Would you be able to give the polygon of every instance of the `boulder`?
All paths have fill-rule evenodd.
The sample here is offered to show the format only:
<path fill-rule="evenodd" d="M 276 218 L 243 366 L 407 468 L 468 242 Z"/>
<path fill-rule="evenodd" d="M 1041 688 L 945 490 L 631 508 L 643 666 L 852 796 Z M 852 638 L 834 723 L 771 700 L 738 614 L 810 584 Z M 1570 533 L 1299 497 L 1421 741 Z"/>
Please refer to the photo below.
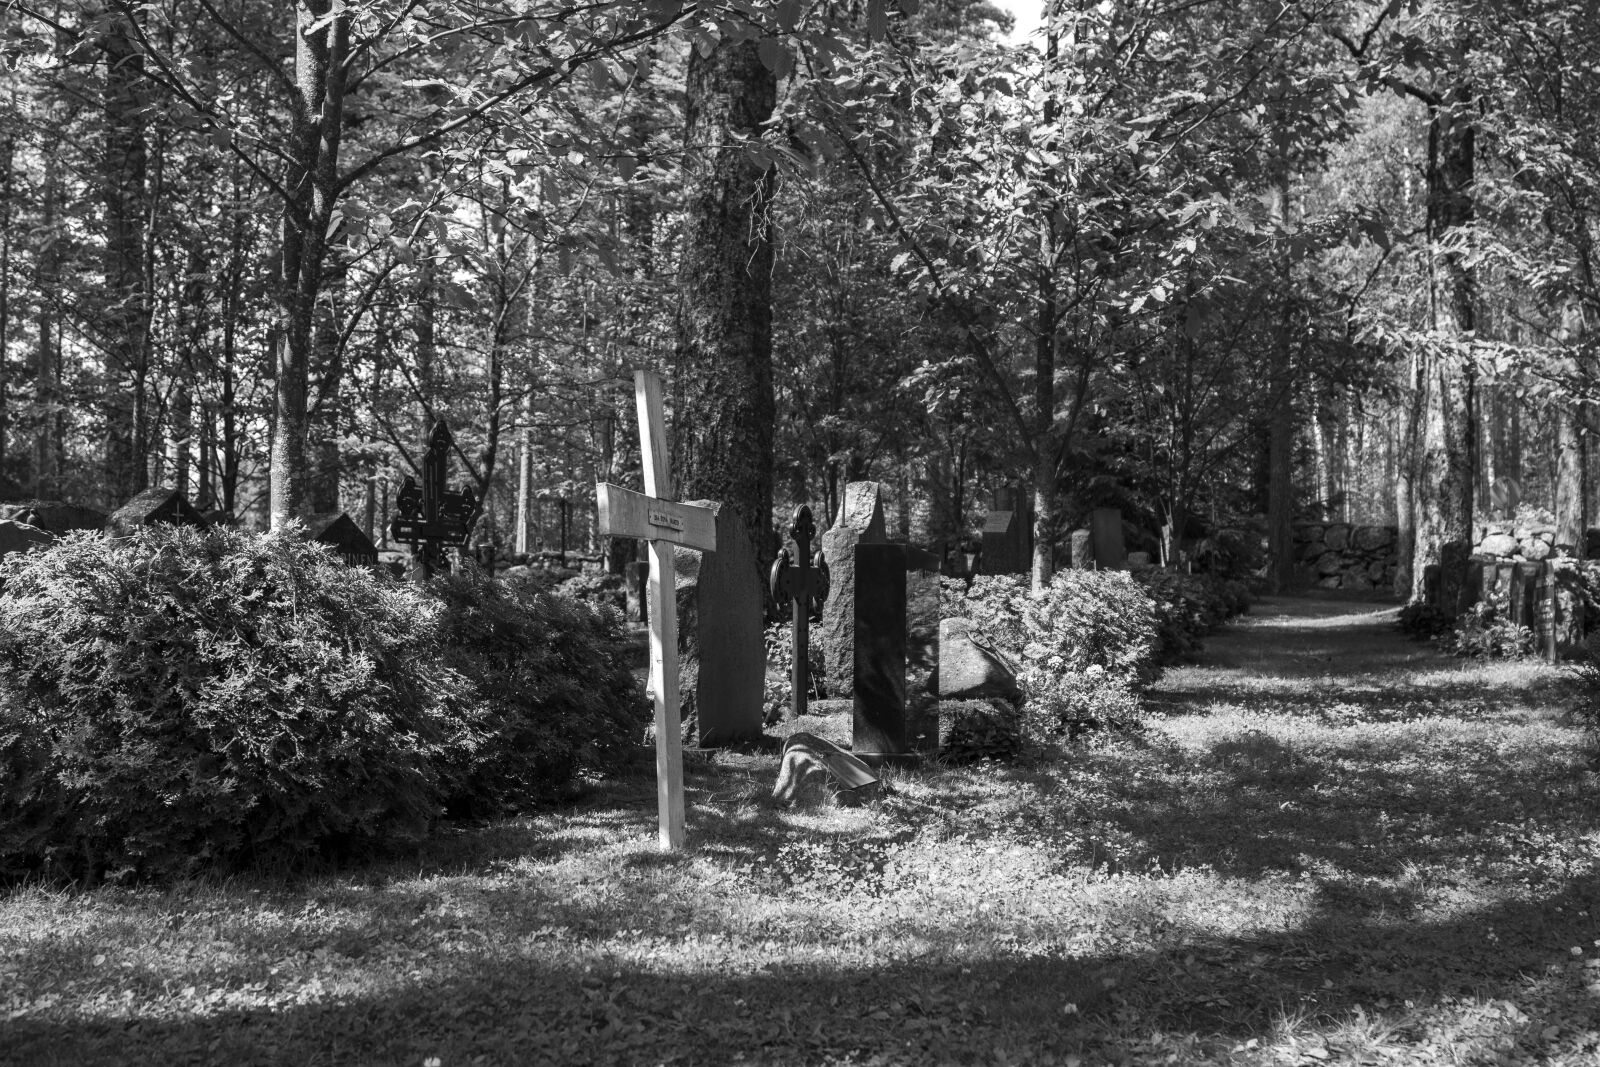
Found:
<path fill-rule="evenodd" d="M 1327 528 L 1323 539 L 1331 551 L 1343 551 L 1349 543 L 1350 527 L 1343 525 L 1335 525 Z"/>
<path fill-rule="evenodd" d="M 1320 588 L 1331 589 L 1336 589 L 1341 587 L 1341 578 L 1337 575 L 1333 575 L 1322 579 L 1316 583 Z"/>
<path fill-rule="evenodd" d="M 1541 561 L 1549 557 L 1553 551 L 1550 543 L 1536 537 L 1532 537 L 1520 543 L 1521 553 L 1524 559 L 1535 562 Z"/>
<path fill-rule="evenodd" d="M 1319 539 L 1303 545 L 1300 550 L 1300 559 L 1305 560 L 1316 560 L 1329 551 L 1327 544 Z"/>
<path fill-rule="evenodd" d="M 979 700 L 996 697 L 1015 702 L 1022 697 L 1014 666 L 1005 655 L 972 634 L 972 621 L 964 618 L 948 618 L 940 620 L 939 668 L 937 685 L 941 700 Z"/>
<path fill-rule="evenodd" d="M 1324 528 L 1319 525 L 1314 525 L 1301 528 L 1301 532 L 1304 540 L 1312 542 L 1319 542 L 1324 540 Z"/>
<path fill-rule="evenodd" d="M 1384 578 L 1387 567 L 1383 561 L 1376 561 L 1369 565 L 1366 572 L 1368 579 L 1375 583 L 1381 582 Z"/>
<path fill-rule="evenodd" d="M 1353 543 L 1355 548 L 1362 551 L 1373 551 L 1390 544 L 1394 537 L 1394 532 L 1391 528 L 1384 526 L 1362 526 L 1355 529 L 1353 533 Z"/>
<path fill-rule="evenodd" d="M 1138 551 L 1127 553 L 1127 563 L 1130 569 L 1143 569 L 1152 566 L 1152 558 L 1150 552 Z"/>
<path fill-rule="evenodd" d="M 1362 573 L 1353 573 L 1345 575 L 1341 588 L 1357 590 L 1369 590 L 1373 588 L 1373 582 Z"/>
<path fill-rule="evenodd" d="M 1518 548 L 1518 539 L 1504 533 L 1491 533 L 1480 543 L 1477 549 L 1477 554 L 1499 557 L 1508 557 L 1514 555 Z"/>
<path fill-rule="evenodd" d="M 1317 560 L 1317 572 L 1325 576 L 1336 574 L 1344 568 L 1345 562 L 1338 552 L 1329 551 Z"/>
<path fill-rule="evenodd" d="M 50 543 L 56 539 L 48 532 L 32 525 L 14 520 L 0 520 L 0 556 L 19 551 L 26 551 L 36 546 Z"/>

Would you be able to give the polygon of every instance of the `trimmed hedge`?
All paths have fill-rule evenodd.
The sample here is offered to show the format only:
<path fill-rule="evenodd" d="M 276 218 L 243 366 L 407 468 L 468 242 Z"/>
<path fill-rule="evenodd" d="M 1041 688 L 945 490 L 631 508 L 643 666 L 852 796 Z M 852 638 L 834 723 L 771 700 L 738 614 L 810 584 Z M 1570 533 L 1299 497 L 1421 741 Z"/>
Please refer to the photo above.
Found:
<path fill-rule="evenodd" d="M 614 613 L 474 574 L 442 579 L 427 592 L 345 565 L 329 552 L 296 536 L 158 526 L 118 539 L 75 534 L 47 550 L 9 556 L 0 574 L 0 875 L 31 872 L 52 877 L 171 876 L 215 865 L 291 862 L 416 841 L 447 806 L 459 814 L 495 812 L 562 793 L 577 775 L 617 768 L 643 733 L 644 701 L 639 686 L 614 653 L 621 626 Z"/>
<path fill-rule="evenodd" d="M 1200 650 L 1203 638 L 1226 621 L 1249 610 L 1251 599 L 1248 587 L 1242 582 L 1220 578 L 1206 573 L 1189 574 L 1152 568 L 1131 573 L 1135 581 L 1146 590 L 1155 605 L 1158 661 L 1165 665 L 1190 657 Z"/>
<path fill-rule="evenodd" d="M 0 570 L 0 796 L 0 870 L 32 869 L 76 877 L 123 873 L 180 874 L 221 860 L 276 859 L 379 840 L 415 840 L 436 812 L 438 788 L 435 758 L 451 730 L 435 708 L 438 679 L 424 669 L 437 609 L 414 591 L 344 566 L 329 552 L 293 536 L 256 537 L 223 528 L 197 529 L 161 525 L 124 539 L 74 533 L 48 550 L 9 556 Z"/>

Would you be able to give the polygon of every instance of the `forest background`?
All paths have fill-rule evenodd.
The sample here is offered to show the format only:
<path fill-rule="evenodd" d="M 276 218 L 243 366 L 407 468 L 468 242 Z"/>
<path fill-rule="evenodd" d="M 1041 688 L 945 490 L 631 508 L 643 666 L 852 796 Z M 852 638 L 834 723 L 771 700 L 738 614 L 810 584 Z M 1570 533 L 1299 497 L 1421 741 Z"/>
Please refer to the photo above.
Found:
<path fill-rule="evenodd" d="M 1213 3 L 1205 0 L 1050 2 L 1034 35 L 1013 41 L 1010 14 L 971 0 L 510 2 L 7 0 L 0 116 L 0 494 L 115 507 L 149 484 L 168 484 L 250 527 L 343 508 L 381 540 L 397 486 L 436 416 L 456 430 L 456 468 L 487 504 L 479 535 L 516 549 L 593 544 L 593 481 L 639 483 L 629 369 L 658 366 L 671 383 L 677 495 L 729 501 L 770 560 L 779 518 L 802 501 L 832 515 L 846 481 L 871 478 L 887 486 L 893 527 L 923 543 L 968 537 L 996 489 L 1020 485 L 1033 504 L 1036 581 L 1046 579 L 1088 508 L 1113 505 L 1147 529 L 1256 524 L 1279 579 L 1290 578 L 1290 522 L 1324 517 L 1401 527 L 1401 592 L 1451 543 L 1464 545 L 1498 482 L 1556 513 L 1559 542 L 1579 554 L 1592 505 L 1594 263 L 1600 28 L 1576 0 Z"/>

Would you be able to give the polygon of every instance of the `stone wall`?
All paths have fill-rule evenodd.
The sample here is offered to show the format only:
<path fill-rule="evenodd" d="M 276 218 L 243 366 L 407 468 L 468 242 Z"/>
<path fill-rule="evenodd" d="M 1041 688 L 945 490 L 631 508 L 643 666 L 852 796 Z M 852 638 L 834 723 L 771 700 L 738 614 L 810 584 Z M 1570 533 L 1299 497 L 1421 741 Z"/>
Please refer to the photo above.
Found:
<path fill-rule="evenodd" d="M 1540 562 L 1554 554 L 1555 526 L 1546 524 L 1532 525 L 1520 525 L 1507 521 L 1495 521 L 1475 526 L 1472 556 L 1503 559 L 1515 562 Z"/>
<path fill-rule="evenodd" d="M 1294 553 L 1297 571 L 1304 584 L 1331 589 L 1367 590 L 1392 588 L 1397 568 L 1397 543 L 1396 528 L 1388 526 L 1363 526 L 1339 523 L 1307 524 L 1294 525 Z"/>

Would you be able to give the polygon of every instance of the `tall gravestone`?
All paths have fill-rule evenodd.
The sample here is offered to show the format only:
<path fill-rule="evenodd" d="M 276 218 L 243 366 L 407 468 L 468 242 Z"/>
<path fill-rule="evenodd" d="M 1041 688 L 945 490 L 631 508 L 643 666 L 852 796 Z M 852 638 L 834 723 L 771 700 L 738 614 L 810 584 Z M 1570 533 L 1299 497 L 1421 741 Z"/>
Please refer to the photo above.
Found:
<path fill-rule="evenodd" d="M 646 608 L 650 566 L 648 560 L 633 560 L 624 565 L 624 580 L 626 613 L 625 618 L 629 623 L 648 623 L 648 613 Z"/>
<path fill-rule="evenodd" d="M 1091 515 L 1091 541 L 1095 563 L 1099 569 L 1123 569 L 1127 560 L 1120 508 L 1096 508 Z"/>
<path fill-rule="evenodd" d="M 1018 551 L 1019 539 L 1019 528 L 1023 520 L 1018 512 L 1010 510 L 992 510 L 987 514 L 982 531 L 982 569 L 984 574 L 993 575 L 1021 573 L 1025 568 L 1024 560 Z"/>
<path fill-rule="evenodd" d="M 715 747 L 761 737 L 766 654 L 763 636 L 765 599 L 754 551 L 742 522 L 730 507 L 711 501 L 686 502 L 716 513 L 716 552 L 706 553 L 679 546 L 674 548 L 675 581 L 678 606 L 680 709 L 684 744 Z M 645 609 L 651 614 L 660 609 L 652 600 Z"/>
<path fill-rule="evenodd" d="M 879 482 L 855 482 L 847 484 L 837 521 L 820 539 L 820 549 L 829 568 L 830 593 L 823 607 L 823 619 L 819 639 L 828 694 L 834 698 L 843 699 L 852 696 L 855 637 L 855 553 L 860 544 L 881 544 L 887 541 Z"/>
<path fill-rule="evenodd" d="M 938 742 L 937 666 L 939 653 L 938 562 L 931 554 L 899 544 L 859 542 L 855 547 L 854 643 L 851 663 L 854 755 L 870 764 L 907 760 L 935 750 Z"/>
<path fill-rule="evenodd" d="M 1080 529 L 1072 532 L 1070 536 L 1071 554 L 1071 568 L 1077 570 L 1092 569 L 1094 560 L 1092 545 L 1092 532 L 1088 529 Z"/>

